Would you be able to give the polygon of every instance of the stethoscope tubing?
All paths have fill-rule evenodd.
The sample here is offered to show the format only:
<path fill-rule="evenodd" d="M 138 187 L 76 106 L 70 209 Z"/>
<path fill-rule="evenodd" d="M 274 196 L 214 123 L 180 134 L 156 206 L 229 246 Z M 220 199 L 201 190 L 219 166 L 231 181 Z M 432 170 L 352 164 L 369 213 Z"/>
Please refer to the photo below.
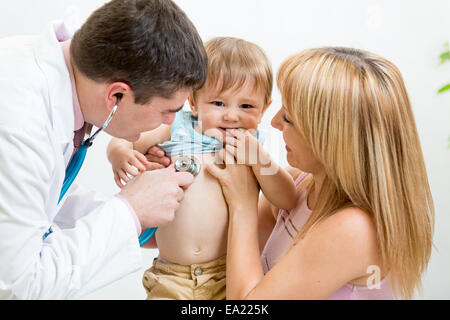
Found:
<path fill-rule="evenodd" d="M 77 151 L 73 156 L 65 172 L 65 176 L 59 198 L 58 205 L 64 196 L 72 184 L 79 172 L 86 156 L 87 150 L 92 144 L 97 135 L 107 127 L 111 121 L 117 109 L 118 105 L 117 103 L 110 113 L 107 119 L 102 126 L 95 133 L 91 135 L 85 140 L 82 143 Z M 146 229 L 139 237 L 139 243 L 141 247 L 148 242 L 154 235 L 157 229 L 156 227 Z M 42 237 L 45 239 L 48 235 L 52 233 L 51 227 L 48 232 Z"/>
<path fill-rule="evenodd" d="M 151 239 L 154 235 L 157 230 L 157 227 L 153 227 L 155 228 L 147 228 L 139 237 L 139 243 L 141 247 L 147 243 L 147 242 L 151 240 Z"/>
<path fill-rule="evenodd" d="M 72 184 L 76 177 L 84 161 L 86 154 L 87 150 L 90 145 L 86 143 L 88 140 L 84 140 L 77 151 L 73 156 L 67 168 L 66 168 L 64 181 L 58 201 L 58 205 Z"/>
<path fill-rule="evenodd" d="M 113 108 L 104 124 L 94 134 L 89 136 L 86 140 L 84 140 L 77 151 L 73 156 L 68 166 L 65 171 L 65 176 L 62 187 L 60 195 L 58 200 L 58 204 L 64 196 L 72 184 L 79 172 L 84 161 L 88 147 L 90 147 L 97 135 L 107 127 L 111 121 L 118 107 L 118 102 Z"/>

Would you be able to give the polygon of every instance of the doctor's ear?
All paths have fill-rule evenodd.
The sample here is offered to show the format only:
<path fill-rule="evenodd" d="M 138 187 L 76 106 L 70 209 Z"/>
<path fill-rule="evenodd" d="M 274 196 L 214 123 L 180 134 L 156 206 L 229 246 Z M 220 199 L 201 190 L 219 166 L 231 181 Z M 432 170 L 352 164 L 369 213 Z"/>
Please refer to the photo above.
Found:
<path fill-rule="evenodd" d="M 106 85 L 105 96 L 107 108 L 110 110 L 112 110 L 116 104 L 117 104 L 128 95 L 133 99 L 133 93 L 131 87 L 127 84 L 123 82 L 114 82 Z"/>

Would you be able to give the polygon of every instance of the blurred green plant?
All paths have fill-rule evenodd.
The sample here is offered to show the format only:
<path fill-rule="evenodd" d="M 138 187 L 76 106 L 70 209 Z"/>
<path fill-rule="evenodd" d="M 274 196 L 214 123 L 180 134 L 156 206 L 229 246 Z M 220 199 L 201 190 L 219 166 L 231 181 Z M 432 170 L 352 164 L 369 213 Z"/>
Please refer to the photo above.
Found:
<path fill-rule="evenodd" d="M 441 65 L 448 61 L 450 61 L 450 47 L 449 42 L 446 42 L 444 45 L 445 50 L 440 56 L 440 63 Z M 438 94 L 442 93 L 448 90 L 450 90 L 450 83 L 449 83 L 438 90 Z M 450 150 L 450 136 L 448 139 L 448 147 Z"/>
<path fill-rule="evenodd" d="M 450 61 L 450 47 L 449 42 L 446 42 L 444 45 L 445 50 L 440 56 L 440 64 L 444 64 L 445 62 Z M 450 83 L 449 83 L 438 90 L 438 93 L 442 93 L 448 90 L 450 90 Z"/>

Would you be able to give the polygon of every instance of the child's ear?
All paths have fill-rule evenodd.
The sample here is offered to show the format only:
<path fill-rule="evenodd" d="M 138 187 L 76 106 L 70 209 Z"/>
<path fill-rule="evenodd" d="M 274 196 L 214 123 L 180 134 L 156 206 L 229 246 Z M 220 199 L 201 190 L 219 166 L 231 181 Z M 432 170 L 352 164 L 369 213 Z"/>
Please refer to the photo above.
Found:
<path fill-rule="evenodd" d="M 265 106 L 264 106 L 259 118 L 258 124 L 260 123 L 264 114 L 268 108 L 272 103 L 272 99 L 270 99 Z"/>
<path fill-rule="evenodd" d="M 272 99 L 269 99 L 269 100 L 266 105 L 263 109 L 263 113 L 262 111 L 263 115 L 265 112 L 272 103 Z"/>
<path fill-rule="evenodd" d="M 189 94 L 188 99 L 188 101 L 190 105 L 191 110 L 194 117 L 198 117 L 198 111 L 196 107 L 194 102 L 193 101 L 191 96 Z"/>

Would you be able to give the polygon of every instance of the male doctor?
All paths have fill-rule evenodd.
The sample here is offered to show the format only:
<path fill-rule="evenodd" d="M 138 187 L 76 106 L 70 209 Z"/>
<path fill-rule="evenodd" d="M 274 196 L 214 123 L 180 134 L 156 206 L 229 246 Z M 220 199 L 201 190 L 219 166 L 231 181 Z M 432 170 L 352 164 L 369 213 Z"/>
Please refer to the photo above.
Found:
<path fill-rule="evenodd" d="M 24 299 L 45 299 L 78 298 L 140 268 L 141 258 L 138 236 L 145 228 L 170 224 L 184 191 L 194 180 L 190 173 L 177 173 L 172 167 L 143 173 L 128 183 L 119 194 L 105 201 L 92 192 L 85 191 L 73 184 L 58 205 L 58 200 L 68 164 L 92 125 L 100 128 L 116 105 L 117 110 L 105 131 L 111 135 L 135 141 L 141 133 L 172 122 L 176 113 L 183 105 L 191 89 L 202 85 L 206 76 L 206 57 L 201 39 L 193 25 L 183 12 L 171 0 L 113 0 L 94 12 L 83 26 L 72 36 L 62 22 L 55 22 L 43 35 L 35 37 L 13 37 L 0 40 L 0 296 Z"/>

